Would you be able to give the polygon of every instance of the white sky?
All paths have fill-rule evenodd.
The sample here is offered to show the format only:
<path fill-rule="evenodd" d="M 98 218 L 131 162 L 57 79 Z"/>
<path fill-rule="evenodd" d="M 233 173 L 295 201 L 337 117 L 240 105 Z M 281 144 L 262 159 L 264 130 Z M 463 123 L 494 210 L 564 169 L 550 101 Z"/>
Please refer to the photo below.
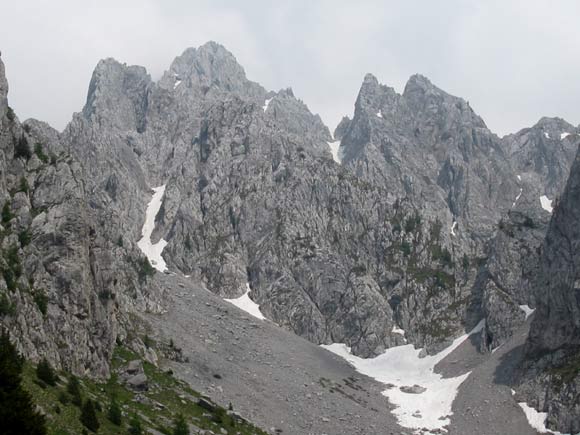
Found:
<path fill-rule="evenodd" d="M 465 98 L 497 134 L 505 134 L 532 125 L 542 116 L 559 116 L 576 125 L 580 120 L 580 1 L 570 0 L 539 1 L 533 0 L 411 0 L 407 1 L 289 0 L 200 1 L 176 0 L 0 0 L 0 48 L 10 84 L 9 102 L 21 119 L 33 117 L 46 121 L 60 130 L 83 105 L 92 71 L 99 59 L 111 56 L 124 63 L 144 65 L 156 79 L 186 47 L 199 45 L 214 39 L 230 50 L 246 70 L 248 77 L 273 91 L 290 86 L 298 96 L 333 129 L 343 115 L 352 113 L 354 102 L 365 73 L 371 72 L 382 82 L 401 92 L 408 77 L 416 72 L 425 75 L 435 84 L 448 92 Z"/>

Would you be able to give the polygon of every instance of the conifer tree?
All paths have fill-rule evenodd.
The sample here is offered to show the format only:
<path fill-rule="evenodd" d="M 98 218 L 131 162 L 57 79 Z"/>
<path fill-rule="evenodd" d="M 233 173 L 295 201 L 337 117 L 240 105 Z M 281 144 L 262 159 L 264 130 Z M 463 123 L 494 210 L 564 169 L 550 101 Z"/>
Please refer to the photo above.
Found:
<path fill-rule="evenodd" d="M 7 332 L 3 329 L 0 338 L 0 431 L 5 435 L 18 435 L 22 434 L 37 435 L 46 435 L 46 427 L 45 418 L 37 412 L 31 398 L 30 394 L 23 389 L 21 383 L 21 375 L 23 367 L 23 360 L 10 340 Z"/>

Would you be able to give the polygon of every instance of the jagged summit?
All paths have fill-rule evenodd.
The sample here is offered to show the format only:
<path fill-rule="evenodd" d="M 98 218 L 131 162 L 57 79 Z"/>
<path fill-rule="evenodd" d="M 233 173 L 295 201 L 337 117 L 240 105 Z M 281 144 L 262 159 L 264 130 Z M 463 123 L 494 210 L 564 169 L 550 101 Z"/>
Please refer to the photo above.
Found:
<path fill-rule="evenodd" d="M 7 96 L 9 88 L 8 87 L 8 83 L 5 74 L 5 67 L 0 56 L 0 118 L 2 118 L 8 106 Z"/>

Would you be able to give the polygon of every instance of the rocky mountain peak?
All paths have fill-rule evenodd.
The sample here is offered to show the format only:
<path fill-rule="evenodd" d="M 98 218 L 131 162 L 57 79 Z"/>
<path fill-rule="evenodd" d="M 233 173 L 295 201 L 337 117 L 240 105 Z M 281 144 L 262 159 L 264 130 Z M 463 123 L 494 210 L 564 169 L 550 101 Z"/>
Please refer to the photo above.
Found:
<path fill-rule="evenodd" d="M 189 47 L 172 62 L 169 72 L 176 80 L 181 81 L 185 80 L 187 86 L 206 93 L 210 88 L 216 88 L 225 91 L 254 96 L 265 92 L 261 86 L 248 80 L 244 69 L 237 61 L 233 54 L 220 44 L 210 41 L 197 48 Z"/>
<path fill-rule="evenodd" d="M 152 81 L 145 68 L 140 66 L 128 66 L 119 62 L 112 58 L 108 58 L 99 61 L 93 73 L 90 83 L 86 103 L 82 112 L 85 118 L 95 117 L 100 124 L 113 125 L 125 130 L 136 130 L 142 122 L 145 110 L 145 97 Z"/>
<path fill-rule="evenodd" d="M 426 77 L 420 74 L 413 74 L 408 80 L 405 87 L 404 94 L 411 92 L 415 90 L 430 91 L 439 92 L 443 92 L 442 90 L 433 85 L 431 81 Z"/>
<path fill-rule="evenodd" d="M 8 92 L 8 83 L 5 74 L 5 67 L 0 57 L 0 118 L 2 118 L 8 106 L 7 96 Z"/>

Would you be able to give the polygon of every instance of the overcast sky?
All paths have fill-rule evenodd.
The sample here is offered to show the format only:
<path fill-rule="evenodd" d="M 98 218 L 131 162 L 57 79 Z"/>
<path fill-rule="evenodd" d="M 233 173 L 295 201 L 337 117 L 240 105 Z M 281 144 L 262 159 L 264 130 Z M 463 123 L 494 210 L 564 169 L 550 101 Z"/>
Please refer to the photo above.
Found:
<path fill-rule="evenodd" d="M 333 129 L 344 114 L 352 114 L 354 101 L 365 73 L 371 72 L 382 82 L 401 92 L 410 74 L 421 73 L 442 89 L 466 99 L 493 131 L 501 135 L 532 125 L 542 116 L 560 116 L 577 126 L 580 121 L 580 1 L 490 0 L 359 1 L 341 0 L 246 0 L 242 1 L 210 0 L 206 1 L 184 0 L 16 0 L 2 2 L 0 16 L 0 48 L 10 84 L 9 102 L 21 119 L 32 117 L 46 121 L 60 130 L 83 105 L 92 71 L 99 59 L 112 56 L 123 63 L 145 65 L 155 80 L 185 48 L 214 40 L 226 46 L 244 67 L 249 78 L 272 90 L 288 87 Z"/>

